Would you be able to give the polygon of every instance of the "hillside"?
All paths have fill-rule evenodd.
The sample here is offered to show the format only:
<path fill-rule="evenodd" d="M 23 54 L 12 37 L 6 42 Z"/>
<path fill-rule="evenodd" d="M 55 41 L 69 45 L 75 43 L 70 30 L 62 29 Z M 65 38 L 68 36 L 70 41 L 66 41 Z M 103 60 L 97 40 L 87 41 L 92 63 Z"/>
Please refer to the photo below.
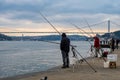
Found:
<path fill-rule="evenodd" d="M 11 41 L 13 39 L 10 37 L 0 33 L 0 41 Z"/>
<path fill-rule="evenodd" d="M 38 41 L 45 40 L 54 41 L 61 40 L 61 37 L 58 35 L 49 35 L 45 36 L 31 36 L 17 37 L 12 37 L 12 39 L 17 41 L 21 40 L 28 41 Z M 83 40 L 87 40 L 87 37 L 86 36 L 72 35 L 67 36 L 71 39 L 70 40 L 76 41 L 80 40 L 79 41 Z"/>
<path fill-rule="evenodd" d="M 22 41 L 20 40 L 27 41 L 34 41 L 47 40 L 52 41 L 61 40 L 61 36 L 57 35 L 53 35 L 41 36 L 22 36 L 24 37 L 18 36 L 9 36 L 2 34 L 0 34 L 0 41 Z M 74 35 L 69 35 L 67 36 L 71 39 L 69 40 L 76 41 L 84 41 L 90 39 L 86 36 Z M 114 37 L 115 38 L 116 38 L 120 39 L 120 30 L 118 31 L 116 31 L 112 33 Z M 106 38 L 111 38 L 111 34 L 105 33 L 105 34 L 100 36 L 103 38 L 103 37 Z"/>
<path fill-rule="evenodd" d="M 120 29 L 119 31 L 115 31 L 114 33 L 117 39 L 118 37 L 120 40 Z"/>
<path fill-rule="evenodd" d="M 100 37 L 112 38 L 110 37 L 112 37 L 120 39 L 120 30 L 118 31 L 116 31 L 110 34 L 108 33 L 106 33 Z M 111 34 L 112 34 L 112 35 L 111 36 Z"/>

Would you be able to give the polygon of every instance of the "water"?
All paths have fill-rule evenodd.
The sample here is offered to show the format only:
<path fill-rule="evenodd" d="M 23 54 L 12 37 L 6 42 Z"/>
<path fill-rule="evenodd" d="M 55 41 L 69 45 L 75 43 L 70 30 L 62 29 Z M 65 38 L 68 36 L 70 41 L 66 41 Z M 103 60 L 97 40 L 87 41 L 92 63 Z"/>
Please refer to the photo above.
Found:
<path fill-rule="evenodd" d="M 0 78 L 13 76 L 23 74 L 35 72 L 42 71 L 44 71 L 51 68 L 62 64 L 62 60 L 61 53 L 59 47 L 59 45 L 58 44 L 54 44 L 45 42 L 37 41 L 1 41 L 0 44 Z M 80 53 L 81 54 L 85 57 L 87 55 L 88 55 L 87 53 L 90 47 L 89 43 L 85 41 L 72 41 L 71 44 L 77 45 L 77 49 Z M 70 58 L 72 55 L 70 51 L 70 53 Z"/>

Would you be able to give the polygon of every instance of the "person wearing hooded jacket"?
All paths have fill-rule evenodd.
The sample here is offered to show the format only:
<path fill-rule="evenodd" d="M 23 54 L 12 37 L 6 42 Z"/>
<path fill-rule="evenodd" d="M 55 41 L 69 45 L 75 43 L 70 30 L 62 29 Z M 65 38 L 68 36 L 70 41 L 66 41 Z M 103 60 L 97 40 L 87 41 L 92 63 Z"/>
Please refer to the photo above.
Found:
<path fill-rule="evenodd" d="M 69 68 L 69 58 L 70 44 L 70 40 L 66 35 L 65 33 L 62 33 L 62 37 L 60 45 L 60 49 L 62 54 L 63 64 L 62 68 Z"/>

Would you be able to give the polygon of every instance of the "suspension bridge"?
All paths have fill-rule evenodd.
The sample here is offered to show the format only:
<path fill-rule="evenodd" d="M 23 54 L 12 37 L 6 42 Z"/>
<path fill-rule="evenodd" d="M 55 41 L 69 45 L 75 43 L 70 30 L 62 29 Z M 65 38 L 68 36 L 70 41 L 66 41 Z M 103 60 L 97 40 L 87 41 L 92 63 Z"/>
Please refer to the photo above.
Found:
<path fill-rule="evenodd" d="M 84 26 L 77 26 L 84 30 L 87 30 L 88 28 L 88 26 L 92 28 L 91 29 L 95 32 L 93 33 L 96 34 L 98 33 L 99 34 L 109 33 L 113 32 L 113 28 L 114 30 L 115 31 L 120 30 L 120 25 L 113 21 L 108 20 L 106 21 L 105 21 L 97 23 L 90 25 Z M 38 31 L 40 32 L 36 31 L 32 31 L 34 32 L 28 31 L 13 30 L 11 28 L 11 31 L 3 31 L 4 30 L 7 28 L 0 28 L 0 33 L 5 34 L 23 34 L 21 35 L 26 34 L 31 34 L 31 33 L 35 34 L 40 33 L 41 34 L 48 33 L 46 34 L 53 33 L 58 33 L 55 31 L 46 31 L 42 32 Z M 70 29 L 68 29 L 60 31 L 61 33 L 64 32 L 70 34 L 75 34 L 73 33 L 80 34 L 85 34 L 85 33 L 84 33 L 81 31 L 79 31 L 74 28 Z M 86 34 L 92 34 L 93 34 L 91 31 L 86 31 Z M 98 31 L 93 30 L 95 29 L 99 26 L 98 30 L 97 28 Z M 105 30 L 101 30 L 100 32 L 100 28 L 104 29 Z M 10 28 L 8 29 L 10 30 Z M 74 31 L 75 30 L 77 31 Z"/>

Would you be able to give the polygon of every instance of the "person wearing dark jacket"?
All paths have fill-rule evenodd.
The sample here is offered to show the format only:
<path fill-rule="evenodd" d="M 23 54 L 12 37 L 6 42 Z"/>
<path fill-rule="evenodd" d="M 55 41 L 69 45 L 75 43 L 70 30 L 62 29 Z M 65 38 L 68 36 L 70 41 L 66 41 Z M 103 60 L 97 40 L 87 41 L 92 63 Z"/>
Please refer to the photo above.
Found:
<path fill-rule="evenodd" d="M 111 43 L 111 47 L 113 52 L 115 48 L 115 42 L 114 38 L 112 38 Z"/>
<path fill-rule="evenodd" d="M 118 38 L 116 41 L 116 48 L 118 49 L 119 46 L 118 45 L 120 41 L 119 40 Z"/>
<path fill-rule="evenodd" d="M 63 64 L 62 68 L 69 68 L 69 56 L 70 44 L 70 40 L 66 35 L 65 33 L 62 33 L 62 37 L 60 45 L 60 49 L 62 54 Z"/>

